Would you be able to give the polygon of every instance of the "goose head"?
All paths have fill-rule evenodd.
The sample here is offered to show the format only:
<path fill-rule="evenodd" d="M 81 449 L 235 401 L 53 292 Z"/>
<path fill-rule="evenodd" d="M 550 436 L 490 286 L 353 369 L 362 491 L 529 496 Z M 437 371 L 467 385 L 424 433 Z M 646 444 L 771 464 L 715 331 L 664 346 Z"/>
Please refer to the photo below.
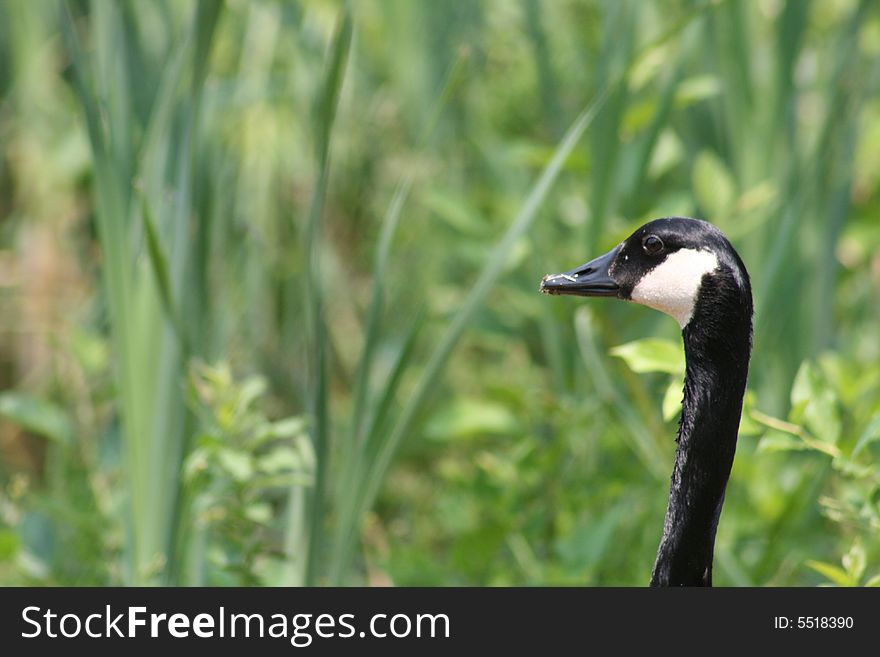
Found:
<path fill-rule="evenodd" d="M 599 297 L 613 297 L 642 304 L 672 316 L 683 329 L 691 322 L 699 301 L 747 305 L 749 319 L 751 315 L 751 291 L 745 267 L 731 244 L 717 228 L 705 221 L 682 217 L 669 217 L 654 220 L 644 225 L 607 253 L 567 272 L 544 276 L 539 289 L 545 294 Z"/>

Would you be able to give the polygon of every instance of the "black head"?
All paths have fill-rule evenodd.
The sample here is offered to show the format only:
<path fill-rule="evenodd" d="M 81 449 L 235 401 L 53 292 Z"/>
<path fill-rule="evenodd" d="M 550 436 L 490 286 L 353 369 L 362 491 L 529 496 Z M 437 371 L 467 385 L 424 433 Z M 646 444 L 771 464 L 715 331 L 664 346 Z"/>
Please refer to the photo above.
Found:
<path fill-rule="evenodd" d="M 730 243 L 718 229 L 705 221 L 681 217 L 669 217 L 652 221 L 639 228 L 623 242 L 604 255 L 568 272 L 545 276 L 539 289 L 544 293 L 586 296 L 608 296 L 633 301 L 662 311 L 674 317 L 683 328 L 689 323 L 702 291 L 723 289 L 727 301 L 740 302 L 751 318 L 751 293 L 748 275 L 740 258 Z M 714 285 L 704 285 L 708 276 Z"/>

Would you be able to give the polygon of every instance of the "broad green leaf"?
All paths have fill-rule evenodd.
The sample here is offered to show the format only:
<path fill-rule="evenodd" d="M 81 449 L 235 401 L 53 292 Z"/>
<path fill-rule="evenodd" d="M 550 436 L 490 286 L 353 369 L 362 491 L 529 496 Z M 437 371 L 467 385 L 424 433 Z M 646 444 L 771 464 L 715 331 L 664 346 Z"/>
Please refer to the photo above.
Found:
<path fill-rule="evenodd" d="M 866 465 L 858 463 L 847 457 L 842 455 L 837 455 L 832 461 L 832 466 L 837 470 L 843 474 L 851 477 L 862 478 L 869 478 L 875 476 L 878 467 L 873 463 Z"/>
<path fill-rule="evenodd" d="M 809 361 L 805 361 L 799 369 L 794 381 L 791 393 L 792 410 L 791 417 L 793 422 L 804 424 L 817 441 L 836 444 L 841 434 L 841 422 L 836 395 L 818 369 Z"/>
<path fill-rule="evenodd" d="M 790 400 L 793 407 L 800 406 L 809 401 L 816 393 L 820 385 L 815 369 L 810 361 L 804 361 L 799 368 L 792 385 L 790 396 Z"/>
<path fill-rule="evenodd" d="M 256 464 L 257 469 L 268 474 L 275 474 L 286 471 L 294 470 L 303 466 L 303 460 L 300 454 L 294 449 L 288 446 L 280 446 L 270 451 L 266 454 L 258 458 Z"/>
<path fill-rule="evenodd" d="M 253 522 L 264 525 L 269 523 L 272 518 L 272 510 L 270 505 L 266 503 L 256 503 L 247 506 L 244 511 L 245 517 Z"/>
<path fill-rule="evenodd" d="M 241 385 L 239 392 L 238 406 L 240 410 L 244 410 L 248 408 L 259 398 L 264 395 L 267 389 L 267 383 L 265 379 L 261 377 L 251 377 L 244 381 Z"/>
<path fill-rule="evenodd" d="M 737 212 L 743 214 L 752 213 L 759 209 L 769 205 L 777 199 L 778 192 L 772 181 L 765 180 L 757 184 L 744 192 L 737 201 Z"/>
<path fill-rule="evenodd" d="M 516 417 L 506 406 L 493 402 L 465 399 L 457 401 L 445 410 L 435 416 L 426 428 L 426 434 L 429 438 L 440 441 L 473 438 L 484 435 L 509 435 L 517 430 L 518 424 Z"/>
<path fill-rule="evenodd" d="M 838 566 L 822 562 L 809 560 L 805 565 L 818 572 L 837 585 L 844 587 L 850 587 L 856 585 L 851 579 L 847 572 Z"/>
<path fill-rule="evenodd" d="M 220 464 L 236 481 L 241 482 L 248 480 L 254 475 L 254 468 L 252 460 L 249 454 L 241 451 L 229 449 L 221 449 L 217 455 Z"/>
<path fill-rule="evenodd" d="M 651 154 L 651 158 L 648 167 L 648 178 L 657 179 L 680 163 L 684 155 L 684 147 L 680 139 L 673 130 L 668 129 L 661 132 L 656 145 Z M 682 198 L 680 202 L 672 203 L 668 205 L 679 205 L 686 200 Z M 658 216 L 664 216 L 661 208 Z M 667 194 L 674 194 L 674 192 L 667 192 Z"/>
<path fill-rule="evenodd" d="M 775 430 L 769 430 L 759 442 L 757 448 L 758 452 L 796 451 L 800 451 L 808 449 L 807 445 L 801 440 L 798 437 Z"/>
<path fill-rule="evenodd" d="M 19 392 L 0 393 L 0 414 L 30 432 L 63 444 L 68 444 L 72 441 L 73 429 L 71 422 L 65 411 L 55 404 L 46 400 Z"/>
<path fill-rule="evenodd" d="M 298 417 L 290 417 L 270 423 L 261 424 L 255 431 L 254 442 L 255 446 L 274 439 L 289 439 L 303 434 L 307 426 L 307 422 L 304 418 Z"/>
<path fill-rule="evenodd" d="M 756 436 L 762 433 L 765 428 L 751 417 L 751 412 L 754 407 L 756 402 L 755 397 L 755 393 L 751 390 L 747 390 L 745 394 L 739 429 L 739 435 L 752 436 Z"/>
<path fill-rule="evenodd" d="M 763 427 L 754 421 L 746 411 L 744 411 L 741 416 L 738 434 L 742 436 L 757 436 L 763 431 Z"/>
<path fill-rule="evenodd" d="M 721 92 L 722 86 L 721 82 L 717 77 L 710 75 L 699 75 L 683 80 L 680 85 L 676 93 L 675 100 L 676 106 L 680 108 L 686 107 L 694 104 L 698 102 L 717 95 Z"/>
<path fill-rule="evenodd" d="M 655 46 L 642 54 L 632 68 L 629 75 L 629 86 L 632 91 L 638 91 L 647 84 L 653 82 L 657 76 L 667 64 L 670 57 L 670 47 L 668 43 L 662 43 Z"/>
<path fill-rule="evenodd" d="M 695 195 L 700 208 L 704 211 L 705 215 L 717 221 L 730 215 L 736 199 L 736 187 L 734 179 L 726 166 L 715 154 L 704 150 L 697 157 L 693 167 L 692 182 Z"/>
<path fill-rule="evenodd" d="M 856 541 L 842 559 L 842 563 L 851 580 L 856 583 L 860 581 L 864 573 L 867 563 L 867 559 L 864 547 L 859 541 Z"/>
<path fill-rule="evenodd" d="M 197 449 L 190 454 L 184 461 L 182 470 L 184 480 L 190 482 L 203 473 L 207 473 L 210 468 L 210 463 L 207 450 L 201 449 Z"/>
<path fill-rule="evenodd" d="M 880 414 L 877 414 L 871 421 L 858 440 L 852 451 L 852 457 L 855 457 L 870 443 L 880 439 Z"/>
<path fill-rule="evenodd" d="M 645 338 L 614 347 L 609 351 L 612 355 L 622 358 L 633 371 L 638 373 L 651 372 L 665 372 L 670 374 L 679 375 L 683 374 L 685 369 L 685 361 L 682 347 L 677 343 L 661 338 Z"/>
<path fill-rule="evenodd" d="M 680 412 L 683 393 L 683 386 L 682 381 L 678 378 L 673 378 L 667 387 L 662 404 L 662 415 L 664 420 L 669 421 L 676 417 Z"/>

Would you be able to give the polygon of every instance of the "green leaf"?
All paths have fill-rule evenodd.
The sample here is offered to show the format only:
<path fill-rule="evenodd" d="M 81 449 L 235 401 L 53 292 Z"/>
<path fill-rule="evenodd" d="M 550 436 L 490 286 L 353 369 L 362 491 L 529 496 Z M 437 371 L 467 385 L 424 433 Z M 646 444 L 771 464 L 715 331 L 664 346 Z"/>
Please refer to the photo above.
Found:
<path fill-rule="evenodd" d="M 880 587 L 880 574 L 877 574 L 869 579 L 865 584 L 864 587 Z"/>
<path fill-rule="evenodd" d="M 320 259 L 322 236 L 322 223 L 330 173 L 330 143 L 343 81 L 347 70 L 353 31 L 353 22 L 350 5 L 346 4 L 340 13 L 329 49 L 322 89 L 315 111 L 317 178 L 312 191 L 304 237 L 306 268 L 306 308 L 310 326 L 312 352 L 307 365 L 313 383 L 308 405 L 312 419 L 312 437 L 316 459 L 315 480 L 310 502 L 305 584 L 314 584 L 317 576 L 317 555 L 320 551 L 325 525 L 323 515 L 331 417 L 328 411 L 328 400 L 330 395 L 328 363 L 329 338 L 324 309 L 324 284 Z"/>
<path fill-rule="evenodd" d="M 764 427 L 762 426 L 751 417 L 751 412 L 756 403 L 755 394 L 752 390 L 747 390 L 745 394 L 739 429 L 739 435 L 750 436 L 755 436 L 759 435 L 764 431 Z"/>
<path fill-rule="evenodd" d="M 207 450 L 201 449 L 197 449 L 192 452 L 184 461 L 182 470 L 184 481 L 192 482 L 200 475 L 209 471 L 210 467 Z"/>
<path fill-rule="evenodd" d="M 816 367 L 809 361 L 805 361 L 799 369 L 794 381 L 791 393 L 792 410 L 791 421 L 804 424 L 813 436 L 821 442 L 836 444 L 841 434 L 841 423 L 836 394 Z"/>
<path fill-rule="evenodd" d="M 764 429 L 757 423 L 745 412 L 743 412 L 740 422 L 738 434 L 742 436 L 758 436 Z"/>
<path fill-rule="evenodd" d="M 667 129 L 660 133 L 655 147 L 651 153 L 647 173 L 649 178 L 657 179 L 678 165 L 683 158 L 684 148 L 678 136 L 671 130 Z M 688 201 L 683 194 L 681 202 L 676 201 L 673 205 L 680 207 L 682 202 Z M 676 194 L 667 192 L 667 196 Z"/>
<path fill-rule="evenodd" d="M 839 567 L 828 563 L 810 560 L 806 562 L 807 566 L 823 575 L 832 582 L 843 587 L 850 587 L 855 585 L 846 571 Z"/>
<path fill-rule="evenodd" d="M 800 366 L 794 380 L 790 395 L 790 399 L 792 407 L 802 406 L 810 400 L 812 396 L 816 393 L 821 384 L 818 380 L 818 376 L 815 369 L 810 361 L 804 361 Z"/>
<path fill-rule="evenodd" d="M 270 432 L 273 438 L 292 438 L 302 434 L 305 430 L 307 423 L 305 419 L 300 417 L 290 417 L 272 423 L 270 426 Z"/>
<path fill-rule="evenodd" d="M 878 413 L 871 421 L 861 435 L 853 449 L 851 456 L 855 457 L 870 443 L 880 439 L 880 413 Z"/>
<path fill-rule="evenodd" d="M 218 460 L 222 468 L 228 472 L 236 481 L 241 482 L 248 480 L 253 476 L 254 468 L 252 460 L 249 454 L 241 451 L 229 449 L 222 449 L 217 454 Z"/>
<path fill-rule="evenodd" d="M 262 377 L 250 377 L 243 382 L 240 387 L 238 401 L 237 399 L 238 410 L 245 410 L 250 408 L 267 390 L 267 381 Z"/>
<path fill-rule="evenodd" d="M 63 444 L 71 444 L 73 435 L 73 429 L 72 424 L 65 411 L 55 404 L 43 399 L 17 392 L 0 393 L 0 414 L 30 432 Z"/>
<path fill-rule="evenodd" d="M 304 434 L 307 426 L 307 422 L 304 418 L 295 416 L 272 422 L 261 424 L 255 431 L 253 442 L 255 446 L 271 440 L 282 439 L 290 439 Z"/>
<path fill-rule="evenodd" d="M 670 340 L 658 338 L 645 338 L 614 347 L 609 351 L 612 355 L 623 359 L 632 370 L 639 373 L 650 372 L 664 372 L 676 375 L 683 375 L 685 368 L 684 354 L 680 345 Z"/>
<path fill-rule="evenodd" d="M 662 404 L 662 416 L 665 421 L 669 421 L 676 417 L 680 412 L 683 393 L 682 390 L 682 381 L 677 378 L 673 378 L 667 387 Z"/>
<path fill-rule="evenodd" d="M 272 510 L 270 505 L 266 503 L 256 503 L 247 506 L 244 511 L 245 517 L 253 522 L 264 525 L 269 523 L 272 518 Z"/>
<path fill-rule="evenodd" d="M 715 154 L 704 150 L 697 157 L 693 167 L 692 180 L 695 195 L 699 206 L 707 216 L 718 220 L 731 214 L 736 198 L 736 188 L 734 180 L 726 166 Z"/>
<path fill-rule="evenodd" d="M 257 469 L 267 474 L 275 474 L 296 469 L 301 468 L 303 464 L 303 460 L 299 452 L 291 447 L 287 446 L 280 446 L 270 451 L 258 459 L 256 465 Z"/>
<path fill-rule="evenodd" d="M 518 422 L 512 412 L 504 405 L 482 400 L 461 399 L 456 401 L 443 412 L 436 415 L 425 429 L 427 437 L 440 441 L 472 438 L 485 435 L 509 435 L 518 429 Z"/>
<path fill-rule="evenodd" d="M 856 584 L 860 581 L 864 573 L 867 563 L 867 559 L 864 547 L 859 541 L 856 541 L 842 559 L 842 563 L 851 580 Z"/>
<path fill-rule="evenodd" d="M 699 75 L 683 80 L 680 85 L 675 95 L 675 103 L 678 108 L 683 108 L 717 95 L 721 92 L 722 88 L 721 82 L 717 77 L 710 75 Z"/>
<path fill-rule="evenodd" d="M 802 451 L 808 449 L 807 445 L 797 437 L 777 430 L 770 430 L 762 438 L 759 442 L 757 448 L 757 452 Z"/>
<path fill-rule="evenodd" d="M 866 465 L 858 463 L 847 457 L 842 455 L 837 455 L 832 461 L 832 466 L 837 470 L 843 474 L 851 477 L 862 478 L 870 478 L 876 475 L 877 467 L 873 463 Z"/>
<path fill-rule="evenodd" d="M 168 261 L 167 255 L 149 205 L 146 195 L 141 194 L 141 216 L 145 231 L 149 260 L 162 306 L 171 325 L 182 342 L 186 342 L 186 335 L 176 303 L 174 299 L 170 281 Z"/>

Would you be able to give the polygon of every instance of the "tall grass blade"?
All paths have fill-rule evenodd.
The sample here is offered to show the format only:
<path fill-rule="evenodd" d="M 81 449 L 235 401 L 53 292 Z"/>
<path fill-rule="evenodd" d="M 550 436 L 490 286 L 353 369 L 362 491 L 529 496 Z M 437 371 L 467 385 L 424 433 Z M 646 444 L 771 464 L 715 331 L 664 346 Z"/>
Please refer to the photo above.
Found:
<path fill-rule="evenodd" d="M 187 343 L 187 337 L 184 330 L 178 308 L 173 296 L 168 269 L 168 259 L 146 198 L 142 194 L 141 199 L 141 210 L 140 214 L 145 231 L 149 260 L 164 311 L 182 344 Z"/>
<path fill-rule="evenodd" d="M 382 437 L 370 456 L 369 467 L 361 494 L 354 502 L 353 525 L 358 526 L 363 516 L 373 503 L 393 457 L 419 411 L 439 378 L 448 359 L 462 334 L 505 266 L 514 245 L 525 233 L 570 154 L 590 124 L 606 97 L 603 92 L 581 112 L 555 150 L 553 156 L 528 195 L 522 207 L 493 251 L 470 292 L 447 328 L 430 358 L 390 433 Z M 349 566 L 352 539 L 347 539 L 349 543 L 338 548 L 343 556 L 342 561 L 336 568 L 336 572 L 345 572 Z"/>
<path fill-rule="evenodd" d="M 658 479 L 666 478 L 665 460 L 662 453 L 651 439 L 651 432 L 640 420 L 638 414 L 633 412 L 632 406 L 625 399 L 618 389 L 606 367 L 595 341 L 594 334 L 595 330 L 592 315 L 588 308 L 584 307 L 579 309 L 575 317 L 575 331 L 580 353 L 595 388 L 601 398 L 611 404 L 618 419 L 625 428 L 623 436 L 646 470 Z"/>
<path fill-rule="evenodd" d="M 306 258 L 308 265 L 307 297 L 314 354 L 310 365 L 311 379 L 315 385 L 310 404 L 313 423 L 313 443 L 316 460 L 315 476 L 309 513 L 309 543 L 305 574 L 305 584 L 314 584 L 318 578 L 325 519 L 324 514 L 324 501 L 329 453 L 328 377 L 327 362 L 328 338 L 324 315 L 322 282 L 320 270 L 320 225 L 328 185 L 330 140 L 340 91 L 348 59 L 352 35 L 352 19 L 348 5 L 341 14 L 330 48 L 330 56 L 317 112 L 317 134 L 316 153 L 318 161 L 318 179 L 312 197 L 305 240 Z"/>

